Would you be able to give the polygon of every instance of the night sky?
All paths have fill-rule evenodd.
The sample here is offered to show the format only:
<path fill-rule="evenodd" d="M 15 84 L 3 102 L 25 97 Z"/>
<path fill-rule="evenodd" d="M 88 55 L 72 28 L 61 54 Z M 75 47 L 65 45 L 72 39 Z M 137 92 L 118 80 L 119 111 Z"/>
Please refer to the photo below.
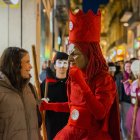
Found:
<path fill-rule="evenodd" d="M 98 8 L 100 4 L 106 4 L 110 1 L 108 0 L 83 0 L 83 11 L 86 12 L 90 9 L 92 9 L 92 12 L 93 10 L 96 14 Z"/>

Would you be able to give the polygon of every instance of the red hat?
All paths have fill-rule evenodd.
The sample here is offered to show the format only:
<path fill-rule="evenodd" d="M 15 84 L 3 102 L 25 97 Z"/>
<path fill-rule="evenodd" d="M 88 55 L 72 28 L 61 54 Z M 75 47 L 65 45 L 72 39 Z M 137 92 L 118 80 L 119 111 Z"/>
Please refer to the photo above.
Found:
<path fill-rule="evenodd" d="M 101 20 L 101 14 L 99 10 L 97 13 L 98 14 L 94 14 L 92 10 L 90 10 L 86 13 L 85 13 L 81 10 L 79 10 L 78 13 L 74 14 L 70 11 L 69 32 L 69 41 L 72 42 L 99 42 L 100 40 L 100 36 Z"/>

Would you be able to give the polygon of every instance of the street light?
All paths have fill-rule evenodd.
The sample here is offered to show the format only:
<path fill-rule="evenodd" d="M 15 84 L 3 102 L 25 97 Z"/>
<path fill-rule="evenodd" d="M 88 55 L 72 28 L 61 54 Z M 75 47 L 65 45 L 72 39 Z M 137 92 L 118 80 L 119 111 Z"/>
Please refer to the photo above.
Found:
<path fill-rule="evenodd" d="M 129 25 L 127 22 L 123 24 L 125 27 L 128 27 Z"/>
<path fill-rule="evenodd" d="M 10 4 L 14 4 L 14 5 L 18 4 L 19 0 L 3 0 L 5 3 L 9 5 Z"/>

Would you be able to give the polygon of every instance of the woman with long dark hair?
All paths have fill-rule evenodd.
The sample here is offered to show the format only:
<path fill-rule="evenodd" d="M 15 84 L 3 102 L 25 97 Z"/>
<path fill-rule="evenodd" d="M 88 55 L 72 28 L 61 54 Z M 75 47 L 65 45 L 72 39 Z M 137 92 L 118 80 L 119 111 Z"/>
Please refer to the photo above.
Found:
<path fill-rule="evenodd" d="M 4 50 L 4 51 L 0 59 L 0 140 L 39 140 L 39 133 L 37 116 L 36 103 L 34 96 L 31 89 L 29 85 L 30 75 L 30 71 L 32 67 L 30 63 L 30 59 L 29 54 L 26 50 L 16 47 L 9 47 Z"/>

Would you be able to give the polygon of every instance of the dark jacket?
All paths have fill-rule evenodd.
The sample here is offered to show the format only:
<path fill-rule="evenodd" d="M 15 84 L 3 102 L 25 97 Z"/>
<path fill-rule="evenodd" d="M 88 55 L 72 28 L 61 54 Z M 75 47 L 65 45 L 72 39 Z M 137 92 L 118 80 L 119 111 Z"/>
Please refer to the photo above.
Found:
<path fill-rule="evenodd" d="M 117 89 L 119 96 L 119 102 L 125 102 L 130 103 L 131 101 L 130 96 L 128 95 L 126 95 L 124 88 L 123 81 L 124 77 L 122 72 L 118 73 L 115 77 L 116 81 Z"/>

